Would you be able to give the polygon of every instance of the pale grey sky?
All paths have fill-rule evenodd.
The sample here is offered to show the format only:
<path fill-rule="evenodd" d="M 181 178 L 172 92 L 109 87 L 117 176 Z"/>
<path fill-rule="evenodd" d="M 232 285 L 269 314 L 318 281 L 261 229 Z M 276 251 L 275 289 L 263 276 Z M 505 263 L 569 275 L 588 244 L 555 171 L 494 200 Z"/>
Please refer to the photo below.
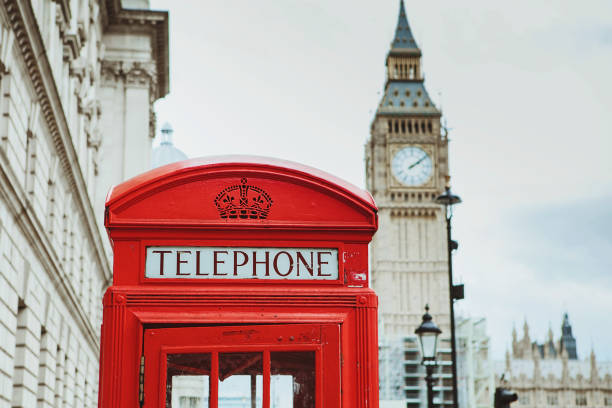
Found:
<path fill-rule="evenodd" d="M 466 284 L 466 299 L 457 305 L 462 314 L 487 317 L 495 357 L 500 359 L 510 342 L 513 322 L 520 331 L 526 316 L 533 336 L 543 341 L 550 324 L 558 337 L 563 312 L 568 310 L 578 343 L 579 357 L 586 357 L 592 345 L 601 359 L 612 360 L 612 328 L 607 317 L 612 310 L 612 236 L 612 79 L 612 2 L 605 0 L 547 2 L 528 0 L 508 2 L 481 0 L 423 2 L 406 0 L 409 23 L 421 49 L 427 89 L 437 105 L 441 105 L 450 129 L 450 155 L 453 189 L 464 199 L 454 218 L 454 234 L 461 245 L 455 259 L 456 276 Z M 240 153 L 280 157 L 317 167 L 364 187 L 363 148 L 384 84 L 384 63 L 397 19 L 399 0 L 236 0 L 232 1 L 194 0 L 151 0 L 153 8 L 170 10 L 171 93 L 156 105 L 159 124 L 169 120 L 175 129 L 175 145 L 191 156 Z"/>

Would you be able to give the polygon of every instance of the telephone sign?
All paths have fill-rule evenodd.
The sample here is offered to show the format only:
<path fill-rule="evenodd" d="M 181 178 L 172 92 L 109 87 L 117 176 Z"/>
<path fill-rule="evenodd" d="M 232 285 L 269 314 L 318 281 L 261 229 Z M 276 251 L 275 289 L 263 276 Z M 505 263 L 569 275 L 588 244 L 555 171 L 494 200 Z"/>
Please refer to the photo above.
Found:
<path fill-rule="evenodd" d="M 294 163 L 267 158 L 232 156 L 189 160 L 158 168 L 112 188 L 106 200 L 105 223 L 113 249 L 113 282 L 105 294 L 101 344 L 99 406 L 104 408 L 131 407 L 155 408 L 168 407 L 355 408 L 378 407 L 377 297 L 368 284 L 368 245 L 377 227 L 377 209 L 369 193 L 324 172 Z"/>
<path fill-rule="evenodd" d="M 146 251 L 145 278 L 188 279 L 278 279 L 301 280 L 338 280 L 338 250 L 334 248 L 283 248 L 209 247 L 155 247 L 148 247 Z"/>

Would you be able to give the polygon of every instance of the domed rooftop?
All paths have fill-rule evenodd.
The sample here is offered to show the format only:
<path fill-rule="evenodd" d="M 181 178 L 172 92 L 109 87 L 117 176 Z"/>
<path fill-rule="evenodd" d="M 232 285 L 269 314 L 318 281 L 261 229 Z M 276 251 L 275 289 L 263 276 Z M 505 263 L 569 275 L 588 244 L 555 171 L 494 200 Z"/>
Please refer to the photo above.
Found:
<path fill-rule="evenodd" d="M 187 155 L 180 150 L 174 147 L 172 139 L 173 135 L 173 129 L 170 124 L 166 122 L 161 129 L 161 140 L 160 145 L 153 149 L 151 161 L 151 168 L 156 168 L 168 164 L 187 159 Z"/>

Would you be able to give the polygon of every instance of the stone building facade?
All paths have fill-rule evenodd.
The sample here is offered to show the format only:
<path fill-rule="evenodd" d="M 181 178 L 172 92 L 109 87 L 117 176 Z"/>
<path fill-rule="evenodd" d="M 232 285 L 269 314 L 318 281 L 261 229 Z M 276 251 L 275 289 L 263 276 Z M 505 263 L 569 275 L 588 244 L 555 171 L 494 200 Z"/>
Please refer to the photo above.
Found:
<path fill-rule="evenodd" d="M 371 283 L 379 297 L 380 379 L 381 406 L 417 407 L 426 405 L 426 393 L 418 346 L 414 331 L 420 324 L 425 304 L 429 304 L 434 319 L 444 334 L 440 342 L 434 401 L 436 405 L 452 404 L 452 365 L 450 355 L 450 311 L 445 212 L 443 207 L 433 201 L 443 192 L 449 180 L 447 138 L 441 123 L 441 111 L 435 106 L 425 87 L 421 63 L 421 51 L 410 29 L 403 0 L 401 1 L 397 26 L 386 61 L 387 72 L 383 95 L 371 125 L 371 136 L 366 143 L 365 150 L 367 188 L 372 194 L 379 208 L 379 228 L 371 244 Z"/>
<path fill-rule="evenodd" d="M 151 143 L 155 124 L 152 103 L 168 92 L 168 14 L 147 9 L 147 1 L 93 0 L 1 0 L 0 8 L 0 407 L 92 407 L 97 405 L 99 340 L 101 317 L 101 297 L 111 278 L 110 248 L 103 230 L 103 202 L 110 186 L 149 168 Z"/>
<path fill-rule="evenodd" d="M 486 319 L 482 318 L 475 319 L 462 317 L 458 317 L 456 328 L 457 350 L 458 402 L 460 407 L 473 408 L 488 408 L 493 407 L 493 398 L 495 387 L 495 383 L 492 360 L 490 358 L 490 339 L 487 333 L 487 326 Z"/>
<path fill-rule="evenodd" d="M 597 407 L 612 406 L 612 362 L 598 362 L 593 350 L 587 358 L 580 360 L 576 348 L 576 343 L 567 314 L 565 314 L 562 322 L 560 339 L 555 340 L 551 328 L 545 342 L 539 343 L 532 340 L 529 334 L 529 326 L 525 322 L 523 330 L 523 337 L 519 340 L 515 329 L 513 330 L 512 351 L 507 351 L 505 362 L 497 362 L 496 367 L 497 385 L 507 387 L 518 393 L 520 399 L 513 404 L 513 408 L 560 407 Z"/>

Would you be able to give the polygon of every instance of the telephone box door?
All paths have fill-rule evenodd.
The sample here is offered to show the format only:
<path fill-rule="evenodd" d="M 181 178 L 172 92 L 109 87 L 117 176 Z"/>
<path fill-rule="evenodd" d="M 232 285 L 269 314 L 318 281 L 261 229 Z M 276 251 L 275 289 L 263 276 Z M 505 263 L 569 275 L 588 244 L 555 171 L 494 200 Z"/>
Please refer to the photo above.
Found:
<path fill-rule="evenodd" d="M 262 408 L 340 408 L 340 326 L 336 324 L 293 324 L 289 325 L 258 325 L 158 328 L 146 329 L 144 333 L 144 408 L 166 407 L 171 408 L 230 408 L 237 407 Z"/>

